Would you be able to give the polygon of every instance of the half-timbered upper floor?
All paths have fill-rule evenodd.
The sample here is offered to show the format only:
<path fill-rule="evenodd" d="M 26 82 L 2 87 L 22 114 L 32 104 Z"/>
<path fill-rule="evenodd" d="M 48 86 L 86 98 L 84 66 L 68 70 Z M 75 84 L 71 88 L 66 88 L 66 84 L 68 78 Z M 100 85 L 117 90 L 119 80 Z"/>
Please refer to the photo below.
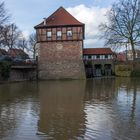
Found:
<path fill-rule="evenodd" d="M 41 23 L 39 25 L 35 26 L 37 37 L 37 42 L 42 42 L 59 41 L 76 41 L 83 40 L 84 38 L 84 24 L 80 22 L 76 19 L 62 7 L 61 7 L 57 10 L 50 16 Z"/>

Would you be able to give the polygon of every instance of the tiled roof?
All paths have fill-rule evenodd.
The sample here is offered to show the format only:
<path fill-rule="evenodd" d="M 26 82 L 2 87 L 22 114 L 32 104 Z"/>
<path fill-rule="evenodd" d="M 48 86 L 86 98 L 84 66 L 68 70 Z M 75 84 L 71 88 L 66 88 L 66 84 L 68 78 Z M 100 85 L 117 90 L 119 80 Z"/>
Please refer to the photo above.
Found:
<path fill-rule="evenodd" d="M 13 48 L 8 50 L 8 54 L 12 57 L 24 56 L 28 56 L 24 51 L 20 49 Z"/>
<path fill-rule="evenodd" d="M 7 55 L 8 54 L 6 50 L 2 49 L 0 49 L 0 55 Z"/>
<path fill-rule="evenodd" d="M 46 19 L 46 25 L 44 25 L 44 21 L 38 25 L 34 27 L 36 28 L 50 26 L 58 26 L 73 25 L 84 25 L 84 24 L 80 22 L 76 19 L 68 12 L 62 7 L 61 7 L 58 9 L 51 15 Z"/>
<path fill-rule="evenodd" d="M 109 48 L 84 48 L 83 50 L 83 54 L 86 55 L 92 55 L 105 54 L 103 55 L 108 54 L 113 54 L 112 50 Z"/>

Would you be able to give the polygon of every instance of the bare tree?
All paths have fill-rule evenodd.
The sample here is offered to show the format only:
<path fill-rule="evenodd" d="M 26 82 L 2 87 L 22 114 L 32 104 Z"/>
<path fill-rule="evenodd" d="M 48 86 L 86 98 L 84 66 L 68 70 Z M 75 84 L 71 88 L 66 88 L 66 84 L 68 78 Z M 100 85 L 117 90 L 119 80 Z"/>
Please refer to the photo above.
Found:
<path fill-rule="evenodd" d="M 114 4 L 108 13 L 107 12 L 108 23 L 104 23 L 99 26 L 102 31 L 104 31 L 104 33 L 103 35 L 106 40 L 106 45 L 117 46 L 119 47 L 123 45 L 129 44 L 131 47 L 133 55 L 133 59 L 135 60 L 136 56 L 135 47 L 140 44 L 140 0 L 119 0 L 119 2 Z"/>
<path fill-rule="evenodd" d="M 36 34 L 31 34 L 29 38 L 29 42 L 30 50 L 33 54 L 33 58 L 35 59 L 37 50 L 36 45 L 37 41 L 36 36 Z"/>
<path fill-rule="evenodd" d="M 1 26 L 6 23 L 9 19 L 10 16 L 8 14 L 6 9 L 5 8 L 5 3 L 4 2 L 0 2 L 0 26 Z"/>
<path fill-rule="evenodd" d="M 0 26 L 0 47 L 4 46 L 3 45 L 4 39 L 3 35 L 4 27 L 2 26 Z"/>
<path fill-rule="evenodd" d="M 28 42 L 24 35 L 22 34 L 24 33 L 21 33 L 19 38 L 17 42 L 17 47 L 23 50 L 24 52 L 26 48 L 27 50 L 28 48 Z"/>
<path fill-rule="evenodd" d="M 10 16 L 8 14 L 6 8 L 5 10 L 5 6 L 4 2 L 0 2 L 0 48 L 1 46 L 2 48 L 4 39 L 2 33 L 4 30 L 4 26 L 9 20 Z"/>
<path fill-rule="evenodd" d="M 20 32 L 18 28 L 15 24 L 11 24 L 9 25 L 5 25 L 3 28 L 2 32 L 3 42 L 2 42 L 4 46 L 9 48 L 10 49 L 16 46 L 18 38 L 19 38 Z"/>

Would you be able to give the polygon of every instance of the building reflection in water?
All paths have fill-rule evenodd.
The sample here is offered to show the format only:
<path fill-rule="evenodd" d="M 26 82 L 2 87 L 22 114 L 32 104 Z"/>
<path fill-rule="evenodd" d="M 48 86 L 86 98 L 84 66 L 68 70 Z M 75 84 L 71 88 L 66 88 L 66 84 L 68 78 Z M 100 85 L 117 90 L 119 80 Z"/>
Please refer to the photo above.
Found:
<path fill-rule="evenodd" d="M 86 91 L 84 101 L 85 99 L 85 112 L 87 117 L 85 118 L 87 119 L 86 128 L 85 139 L 88 138 L 92 140 L 92 139 L 103 140 L 110 140 L 110 131 L 113 127 L 112 116 L 113 112 L 112 105 L 111 107 L 112 101 L 116 98 L 115 89 L 115 79 L 101 79 L 97 78 L 99 79 L 89 80 L 87 81 L 86 86 Z"/>
<path fill-rule="evenodd" d="M 114 78 L 104 79 L 101 78 L 101 79 L 88 80 L 86 84 L 86 88 L 85 101 L 96 101 L 100 103 L 99 101 L 105 101 L 110 100 L 114 98 L 115 98 L 115 80 Z"/>
<path fill-rule="evenodd" d="M 113 79 L 98 79 L 83 81 L 44 81 L 38 83 L 34 82 L 27 82 L 10 84 L 0 85 L 0 140 L 23 140 L 28 139 L 32 140 L 47 139 L 58 139 L 56 140 L 68 139 L 109 140 L 139 140 L 140 136 L 139 129 L 140 131 L 140 79 L 122 78 L 117 78 Z M 46 134 L 44 135 L 35 135 L 38 130 L 39 134 Z"/>
<path fill-rule="evenodd" d="M 40 119 L 38 122 L 38 131 L 43 133 L 47 135 L 47 138 L 58 139 L 92 139 L 106 140 L 117 139 L 135 139 L 137 140 L 140 136 L 139 132 L 140 128 L 140 110 L 139 106 L 140 94 L 140 86 L 139 81 L 132 79 L 118 78 L 113 79 L 98 79 L 83 81 L 60 81 L 55 82 L 53 81 L 43 82 L 39 85 L 40 103 Z"/>
<path fill-rule="evenodd" d="M 140 79 L 136 78 L 116 78 L 116 84 L 118 95 L 113 105 L 114 111 L 116 114 L 117 122 L 115 119 L 114 122 L 116 121 L 116 123 L 114 123 L 114 129 L 113 134 L 114 136 L 118 136 L 119 139 L 132 139 L 139 140 L 140 136 L 139 130 L 140 130 L 140 92 Z"/>
<path fill-rule="evenodd" d="M 59 139 L 66 139 L 83 138 L 84 134 L 86 121 L 85 117 L 84 106 L 83 100 L 85 91 L 85 82 L 87 81 L 79 81 L 75 80 L 77 81 L 53 81 L 43 82 L 39 85 L 40 105 L 40 119 L 38 122 L 38 130 L 40 135 L 40 132 L 46 134 L 48 138 Z"/>
<path fill-rule="evenodd" d="M 116 78 L 114 79 L 103 79 L 89 80 L 86 85 L 85 104 L 85 112 L 87 117 L 87 119 L 85 138 L 90 137 L 90 139 L 108 140 L 115 139 L 139 139 L 140 135 L 139 131 L 140 129 L 140 106 L 139 108 L 140 102 L 140 83 L 139 79 L 123 78 Z"/>

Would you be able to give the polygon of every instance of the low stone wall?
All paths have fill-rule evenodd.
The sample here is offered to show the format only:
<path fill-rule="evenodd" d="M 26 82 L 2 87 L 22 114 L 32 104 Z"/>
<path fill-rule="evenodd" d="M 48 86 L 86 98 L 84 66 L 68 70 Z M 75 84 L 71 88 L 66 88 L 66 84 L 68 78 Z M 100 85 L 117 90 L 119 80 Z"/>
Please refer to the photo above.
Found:
<path fill-rule="evenodd" d="M 134 61 L 136 62 L 129 61 L 131 62 L 124 63 L 120 63 L 120 65 L 118 62 L 115 66 L 115 74 L 116 76 L 125 77 L 131 77 L 129 76 L 134 77 L 140 77 L 140 61 Z"/>
<path fill-rule="evenodd" d="M 0 81 L 3 82 L 11 82 L 20 81 L 35 80 L 37 79 L 37 74 L 36 69 L 11 69 L 9 78 L 7 79 L 3 79 L 3 78 L 0 74 Z"/>
<path fill-rule="evenodd" d="M 131 74 L 132 77 L 140 77 L 140 60 L 136 60 L 134 64 L 133 70 Z"/>
<path fill-rule="evenodd" d="M 133 71 L 133 66 L 129 64 L 130 65 L 126 65 L 120 64 L 121 65 L 117 64 L 119 65 L 115 65 L 115 74 L 116 76 L 125 77 L 130 77 L 131 75 L 132 69 Z"/>
<path fill-rule="evenodd" d="M 12 69 L 10 73 L 10 76 L 8 80 L 11 81 L 19 81 L 32 80 L 36 80 L 36 70 L 34 69 L 28 69 L 30 70 L 26 69 Z"/>

